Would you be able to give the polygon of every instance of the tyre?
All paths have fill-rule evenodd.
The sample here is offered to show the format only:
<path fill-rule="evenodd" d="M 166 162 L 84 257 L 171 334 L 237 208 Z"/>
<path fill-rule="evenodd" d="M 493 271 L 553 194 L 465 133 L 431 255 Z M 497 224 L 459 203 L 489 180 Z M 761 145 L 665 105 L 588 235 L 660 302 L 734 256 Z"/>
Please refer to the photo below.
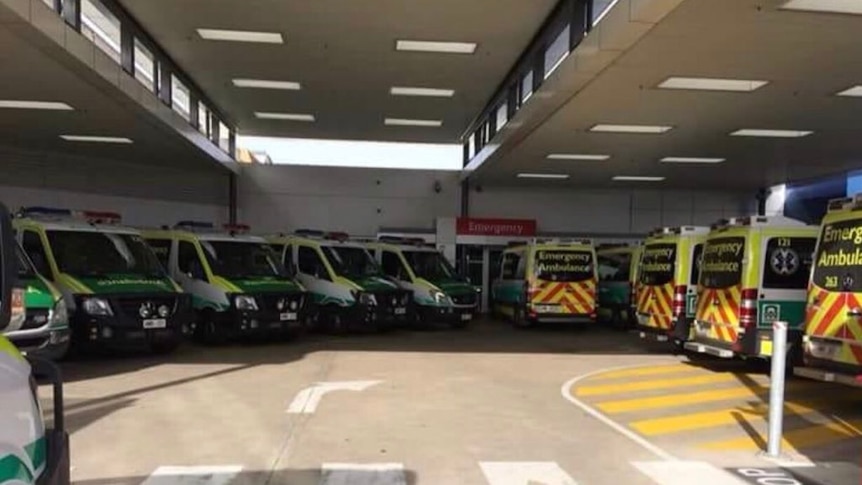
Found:
<path fill-rule="evenodd" d="M 196 329 L 197 336 L 200 341 L 209 345 L 222 345 L 227 339 L 225 332 L 217 325 L 215 312 L 211 309 L 205 309 L 199 313 L 199 320 Z"/>
<path fill-rule="evenodd" d="M 514 327 L 518 329 L 526 329 L 532 326 L 531 324 L 524 314 L 524 308 L 516 307 L 514 311 L 513 316 L 512 322 Z"/>

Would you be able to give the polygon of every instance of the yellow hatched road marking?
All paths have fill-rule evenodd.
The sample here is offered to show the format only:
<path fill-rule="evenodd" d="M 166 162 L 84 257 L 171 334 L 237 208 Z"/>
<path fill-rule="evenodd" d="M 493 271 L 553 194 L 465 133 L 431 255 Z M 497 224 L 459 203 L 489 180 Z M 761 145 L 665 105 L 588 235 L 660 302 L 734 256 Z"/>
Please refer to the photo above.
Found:
<path fill-rule="evenodd" d="M 636 377 L 653 375 L 682 373 L 698 371 L 703 371 L 703 369 L 694 366 L 682 364 L 667 365 L 612 371 L 596 376 L 590 379 L 591 381 L 627 377 Z"/>
<path fill-rule="evenodd" d="M 733 374 L 718 374 L 713 375 L 690 377 L 684 378 L 655 380 L 638 382 L 599 385 L 593 386 L 585 386 L 576 388 L 575 394 L 579 396 L 587 396 L 622 393 L 628 392 L 671 388 L 711 384 L 737 380 L 737 376 Z"/>
<path fill-rule="evenodd" d="M 755 390 L 745 387 L 736 387 L 724 389 L 674 394 L 659 396 L 601 402 L 595 407 L 608 414 L 612 414 L 663 408 L 680 407 L 695 404 L 707 403 L 749 397 L 759 397 L 768 395 L 768 387 L 762 386 Z M 788 392 L 819 387 L 821 383 L 810 381 L 801 381 L 797 382 L 788 382 Z"/>
<path fill-rule="evenodd" d="M 859 428 L 862 428 L 862 419 L 857 420 L 829 422 L 825 424 L 795 429 L 784 433 L 783 447 L 796 450 L 827 444 L 838 441 L 862 437 L 862 433 Z M 760 443 L 764 443 L 766 439 L 764 434 L 759 433 L 759 439 L 748 436 L 743 438 L 706 443 L 702 448 L 714 450 L 756 450 L 760 448 Z"/>

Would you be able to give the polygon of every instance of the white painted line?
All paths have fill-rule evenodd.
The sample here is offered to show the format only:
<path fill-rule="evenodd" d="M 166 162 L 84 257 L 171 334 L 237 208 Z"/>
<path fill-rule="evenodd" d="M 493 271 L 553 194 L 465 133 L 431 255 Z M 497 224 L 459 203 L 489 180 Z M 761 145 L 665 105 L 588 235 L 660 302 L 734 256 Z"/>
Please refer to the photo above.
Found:
<path fill-rule="evenodd" d="M 156 469 L 141 485 L 228 485 L 239 475 L 242 470 L 242 466 L 232 465 L 226 466 L 163 466 Z"/>
<path fill-rule="evenodd" d="M 345 463 L 325 463 L 321 466 L 322 477 L 318 485 L 407 485 L 403 463 L 365 463 L 361 464 Z"/>
<path fill-rule="evenodd" d="M 288 408 L 287 413 L 298 414 L 307 414 L 314 413 L 322 398 L 326 394 L 330 392 L 339 390 L 354 391 L 362 391 L 383 381 L 343 381 L 341 382 L 318 382 L 314 386 L 304 389 L 298 393 Z"/>
<path fill-rule="evenodd" d="M 671 461 L 677 461 L 674 456 L 632 431 L 609 418 L 585 403 L 574 397 L 571 392 L 571 388 L 576 384 L 581 381 L 602 373 L 611 371 L 645 367 L 649 367 L 646 365 L 631 365 L 608 368 L 585 374 L 574 378 L 564 383 L 561 389 L 561 393 L 564 398 L 590 415 L 654 454 L 661 459 Z"/>
<path fill-rule="evenodd" d="M 741 480 L 730 473 L 705 462 L 693 461 L 657 461 L 653 462 L 632 462 L 632 465 L 659 485 L 746 485 L 746 482 Z"/>
<path fill-rule="evenodd" d="M 548 485 L 577 485 L 573 478 L 555 462 L 480 462 L 479 464 L 486 479 L 490 485 L 531 485 L 535 484 Z"/>

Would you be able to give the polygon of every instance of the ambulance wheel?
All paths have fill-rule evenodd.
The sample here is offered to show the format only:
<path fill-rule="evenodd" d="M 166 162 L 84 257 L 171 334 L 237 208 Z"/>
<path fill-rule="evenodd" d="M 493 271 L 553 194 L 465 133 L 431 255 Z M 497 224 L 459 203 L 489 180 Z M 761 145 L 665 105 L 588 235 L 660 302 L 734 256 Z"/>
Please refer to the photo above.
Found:
<path fill-rule="evenodd" d="M 512 322 L 514 327 L 518 329 L 526 329 L 532 327 L 531 323 L 524 314 L 525 313 L 523 308 L 517 308 L 517 306 L 514 310 Z"/>
<path fill-rule="evenodd" d="M 226 336 L 222 330 L 219 327 L 216 321 L 216 316 L 214 310 L 210 309 L 205 309 L 200 314 L 200 320 L 198 323 L 197 330 L 199 330 L 200 338 L 204 344 L 217 345 L 223 344 L 226 340 Z"/>

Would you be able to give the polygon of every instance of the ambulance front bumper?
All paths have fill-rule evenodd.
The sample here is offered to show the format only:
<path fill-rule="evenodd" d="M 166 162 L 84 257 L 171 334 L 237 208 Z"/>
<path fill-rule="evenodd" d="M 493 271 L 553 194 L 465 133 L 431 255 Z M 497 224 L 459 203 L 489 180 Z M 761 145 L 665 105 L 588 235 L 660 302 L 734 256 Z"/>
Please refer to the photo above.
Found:
<path fill-rule="evenodd" d="M 308 309 L 307 300 L 304 293 L 299 292 L 288 294 L 253 294 L 258 306 L 257 310 L 247 309 L 239 309 L 234 306 L 222 314 L 220 323 L 231 330 L 236 335 L 246 336 L 265 335 L 297 330 L 304 327 Z"/>
<path fill-rule="evenodd" d="M 139 344 L 163 342 L 180 339 L 184 329 L 190 325 L 193 319 L 191 296 L 187 294 L 175 294 L 143 295 L 139 294 L 95 297 L 108 301 L 113 313 L 109 315 L 95 315 L 84 312 L 82 302 L 90 296 L 82 295 L 76 296 L 76 310 L 70 314 L 70 325 L 73 337 L 79 341 L 115 347 L 135 346 Z M 147 303 L 153 303 L 155 307 L 164 304 L 171 308 L 171 313 L 163 318 L 154 315 L 144 318 L 139 313 L 140 306 Z"/>
<path fill-rule="evenodd" d="M 460 306 L 442 306 L 420 305 L 417 308 L 424 320 L 428 321 L 437 322 L 448 324 L 463 323 L 472 321 L 476 312 L 476 305 Z"/>

